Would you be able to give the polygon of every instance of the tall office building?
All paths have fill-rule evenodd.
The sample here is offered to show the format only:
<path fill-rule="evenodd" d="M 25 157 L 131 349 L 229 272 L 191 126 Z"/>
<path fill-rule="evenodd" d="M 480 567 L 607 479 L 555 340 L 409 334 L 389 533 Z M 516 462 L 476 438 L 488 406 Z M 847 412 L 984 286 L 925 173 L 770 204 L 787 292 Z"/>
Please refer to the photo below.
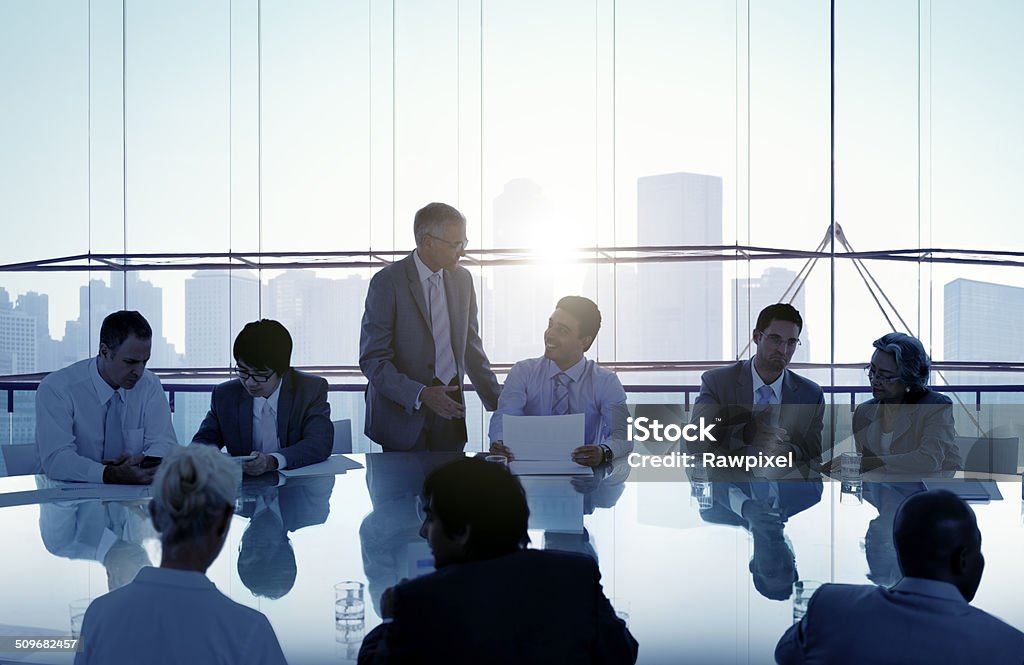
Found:
<path fill-rule="evenodd" d="M 36 372 L 37 328 L 36 318 L 11 306 L 10 296 L 5 289 L 0 288 L 0 375 L 23 374 Z"/>
<path fill-rule="evenodd" d="M 640 319 L 627 318 L 620 327 L 620 353 L 643 360 L 719 360 L 723 358 L 723 268 L 718 261 L 638 264 L 635 294 L 622 294 L 619 312 L 635 311 Z M 639 178 L 638 183 L 637 241 L 639 246 L 686 246 L 719 245 L 722 241 L 722 179 L 714 176 L 686 173 L 673 173 Z"/>
<path fill-rule="evenodd" d="M 58 343 L 51 339 L 49 331 L 49 295 L 31 291 L 19 296 L 14 310 L 32 317 L 36 323 L 36 354 L 35 371 L 50 371 L 60 367 L 59 360 Z"/>
<path fill-rule="evenodd" d="M 269 280 L 264 295 L 264 313 L 267 318 L 278 320 L 289 330 L 293 340 L 292 365 L 297 366 L 357 365 L 358 357 L 359 323 L 369 282 L 356 274 L 343 279 L 322 278 L 309 271 L 291 270 Z"/>
<path fill-rule="evenodd" d="M 1020 342 L 1024 337 L 1024 288 L 966 279 L 955 279 L 944 286 L 944 360 L 983 361 L 1024 361 L 1024 347 Z"/>
<path fill-rule="evenodd" d="M 807 362 L 810 356 L 810 337 L 803 289 L 794 296 L 791 287 L 797 276 L 795 272 L 784 268 L 772 267 L 764 271 L 760 277 L 749 279 L 742 278 L 732 280 L 733 291 L 731 295 L 734 302 L 733 313 L 736 332 L 736 336 L 732 343 L 734 357 L 748 357 L 754 353 L 751 337 L 759 312 L 769 305 L 785 301 L 791 303 L 801 314 L 804 319 L 804 325 L 801 336 L 801 344 L 794 353 L 792 360 L 796 362 Z M 783 295 L 788 289 L 789 293 L 783 301 Z"/>

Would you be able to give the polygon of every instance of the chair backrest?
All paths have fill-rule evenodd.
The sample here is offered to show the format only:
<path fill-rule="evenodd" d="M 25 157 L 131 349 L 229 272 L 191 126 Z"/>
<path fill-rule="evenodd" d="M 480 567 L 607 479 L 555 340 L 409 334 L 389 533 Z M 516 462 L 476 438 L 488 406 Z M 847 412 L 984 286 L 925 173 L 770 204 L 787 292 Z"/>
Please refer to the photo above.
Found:
<path fill-rule="evenodd" d="M 0 452 L 3 456 L 3 461 L 6 468 L 6 474 L 0 474 L 10 476 L 37 474 L 42 472 L 38 454 L 38 450 L 36 444 L 20 444 L 16 445 L 0 445 Z"/>
<path fill-rule="evenodd" d="M 1019 439 L 1015 437 L 998 438 L 982 437 L 966 437 L 956 436 L 955 442 L 963 460 L 963 471 L 1016 475 L 1017 471 L 1019 455 Z"/>
<path fill-rule="evenodd" d="M 352 453 L 352 444 L 351 419 L 345 419 L 343 420 L 333 421 L 334 431 L 332 454 L 347 453 Z"/>

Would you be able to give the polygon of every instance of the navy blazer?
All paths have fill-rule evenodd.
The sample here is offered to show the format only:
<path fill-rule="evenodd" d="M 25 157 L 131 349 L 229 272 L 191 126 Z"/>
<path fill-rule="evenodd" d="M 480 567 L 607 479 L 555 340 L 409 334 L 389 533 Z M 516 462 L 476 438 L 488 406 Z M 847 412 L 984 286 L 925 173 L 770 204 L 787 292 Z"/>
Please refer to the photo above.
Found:
<path fill-rule="evenodd" d="M 435 348 L 427 305 L 413 256 L 413 254 L 377 272 L 371 280 L 367 295 L 360 336 L 360 368 L 367 379 L 365 433 L 369 438 L 387 448 L 405 450 L 412 449 L 424 428 L 427 407 L 415 408 L 421 388 L 432 385 L 434 374 Z M 452 348 L 457 368 L 458 385 L 462 387 L 464 374 L 468 374 L 484 407 L 492 412 L 496 407 L 500 389 L 480 340 L 477 307 L 472 277 L 465 268 L 457 266 L 452 270 L 444 270 L 443 279 L 450 322 Z"/>
<path fill-rule="evenodd" d="M 333 447 L 333 426 L 330 419 L 330 407 L 327 401 L 327 383 L 325 379 L 290 368 L 283 376 L 277 410 L 278 436 L 281 448 L 278 452 L 286 458 L 288 468 L 296 468 L 323 461 L 330 455 Z M 237 378 L 218 385 L 213 391 L 210 410 L 191 442 L 227 447 L 228 452 L 234 456 L 251 454 L 253 449 L 253 398 Z"/>
<path fill-rule="evenodd" d="M 600 575 L 596 563 L 587 556 L 565 552 L 522 550 L 493 559 L 450 565 L 435 572 L 397 585 L 394 589 L 394 621 L 377 626 L 364 640 L 358 663 L 413 663 L 513 665 L 529 664 L 635 663 L 639 646 L 623 622 L 615 614 L 600 585 Z"/>
<path fill-rule="evenodd" d="M 853 417 L 853 429 L 857 451 L 866 457 L 880 459 L 886 471 L 906 473 L 934 473 L 962 468 L 962 458 L 956 446 L 952 401 L 944 395 L 928 390 L 917 395 L 909 394 L 908 400 L 900 406 L 892 431 L 893 436 L 889 455 L 881 455 L 881 405 L 877 399 L 868 400 L 857 407 Z"/>
<path fill-rule="evenodd" d="M 925 579 L 905 577 L 891 588 L 863 585 L 825 584 L 813 594 L 804 619 L 789 628 L 778 643 L 775 653 L 776 662 L 785 665 L 824 663 L 831 665 L 861 665 L 867 663 L 899 663 L 903 665 L 920 665 L 982 663 L 986 665 L 1021 664 L 1024 652 L 1024 634 L 994 617 L 970 605 L 952 584 Z"/>
<path fill-rule="evenodd" d="M 713 429 L 718 443 L 711 448 L 716 452 L 728 454 L 743 453 L 746 446 L 743 436 L 744 427 L 751 421 L 754 398 L 750 359 L 729 366 L 707 371 L 702 376 L 700 393 L 695 401 L 691 422 L 696 422 L 702 417 L 711 424 L 721 417 L 722 423 Z M 812 459 L 820 459 L 822 451 L 821 440 L 823 426 L 824 404 L 823 391 L 818 384 L 786 369 L 783 381 L 779 420 L 779 426 L 787 430 L 795 461 L 804 463 Z"/>

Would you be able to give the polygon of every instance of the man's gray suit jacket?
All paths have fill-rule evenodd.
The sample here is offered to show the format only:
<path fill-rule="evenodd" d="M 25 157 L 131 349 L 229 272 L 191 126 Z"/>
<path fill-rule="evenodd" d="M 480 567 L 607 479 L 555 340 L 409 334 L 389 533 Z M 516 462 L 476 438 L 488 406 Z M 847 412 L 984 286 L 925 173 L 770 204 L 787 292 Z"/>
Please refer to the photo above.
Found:
<path fill-rule="evenodd" d="M 746 446 L 742 432 L 752 416 L 751 412 L 754 401 L 751 360 L 744 360 L 729 366 L 707 371 L 702 376 L 700 393 L 695 401 L 691 423 L 702 417 L 711 424 L 721 417 L 721 424 L 714 428 L 717 443 L 711 449 L 721 454 L 740 454 Z M 821 387 L 814 382 L 788 370 L 784 374 L 779 419 L 779 426 L 787 430 L 793 450 L 795 462 L 806 462 L 811 459 L 820 459 L 824 409 L 824 399 Z"/>
<path fill-rule="evenodd" d="M 288 468 L 296 468 L 323 461 L 330 455 L 333 445 L 333 428 L 330 418 L 330 406 L 327 401 L 327 381 L 320 377 L 289 369 L 282 377 L 277 415 L 280 450 L 276 451 L 285 457 Z M 228 452 L 233 456 L 246 455 L 252 452 L 253 432 L 253 398 L 237 378 L 221 384 L 214 389 L 211 400 L 211 408 L 191 442 L 227 447 Z"/>
<path fill-rule="evenodd" d="M 430 326 L 429 310 L 412 254 L 380 271 L 370 281 L 360 335 L 360 368 L 368 380 L 364 434 L 385 448 L 407 450 L 414 446 L 425 426 L 428 407 L 414 408 L 422 387 L 431 385 L 435 376 L 435 348 Z M 478 313 L 472 278 L 467 269 L 457 266 L 452 270 L 445 270 L 443 277 L 450 323 L 452 348 L 457 367 L 458 385 L 462 387 L 464 374 L 469 376 L 483 405 L 490 411 L 495 410 L 500 389 L 483 348 L 479 334 Z"/>

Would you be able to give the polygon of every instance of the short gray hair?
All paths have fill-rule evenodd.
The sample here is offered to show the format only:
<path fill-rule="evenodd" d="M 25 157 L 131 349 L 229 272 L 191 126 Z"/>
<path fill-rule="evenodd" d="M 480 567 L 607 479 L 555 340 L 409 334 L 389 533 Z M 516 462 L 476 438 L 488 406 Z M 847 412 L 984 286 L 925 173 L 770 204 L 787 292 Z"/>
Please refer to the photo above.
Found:
<path fill-rule="evenodd" d="M 928 382 L 930 371 L 931 361 L 921 341 L 916 338 L 906 334 L 894 332 L 885 335 L 873 342 L 874 348 L 893 355 L 897 366 L 897 373 L 900 378 L 912 392 L 923 391 Z"/>
<path fill-rule="evenodd" d="M 466 218 L 455 208 L 447 204 L 437 202 L 433 202 L 418 210 L 414 219 L 414 234 L 417 247 L 421 244 L 424 237 L 428 235 L 438 237 L 444 227 L 450 224 L 457 223 L 466 224 Z"/>
<path fill-rule="evenodd" d="M 184 542 L 192 540 L 205 531 L 218 517 L 226 506 L 233 506 L 236 492 L 237 475 L 241 470 L 235 463 L 213 446 L 202 444 L 194 444 L 183 447 L 174 447 L 161 463 L 154 480 L 152 491 L 154 506 L 154 525 L 161 535 L 161 541 L 165 544 Z"/>

